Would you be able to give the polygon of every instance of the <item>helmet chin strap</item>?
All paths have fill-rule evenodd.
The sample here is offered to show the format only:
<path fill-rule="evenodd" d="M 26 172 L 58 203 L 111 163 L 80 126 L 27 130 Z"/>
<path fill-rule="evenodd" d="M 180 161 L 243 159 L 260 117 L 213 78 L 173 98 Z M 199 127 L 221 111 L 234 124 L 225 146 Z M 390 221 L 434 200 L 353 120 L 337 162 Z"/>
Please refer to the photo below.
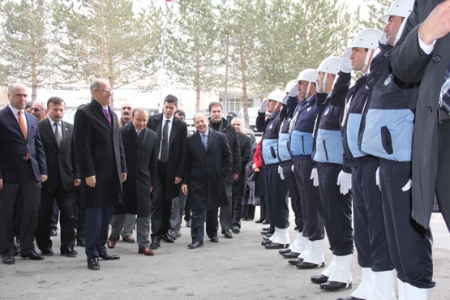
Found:
<path fill-rule="evenodd" d="M 328 73 L 325 72 L 324 75 L 324 79 L 322 85 L 322 93 L 327 93 L 326 88 L 327 77 Z"/>
<path fill-rule="evenodd" d="M 310 91 L 311 82 L 309 81 L 308 80 L 308 84 L 305 96 L 305 101 L 307 99 Z"/>
<path fill-rule="evenodd" d="M 402 33 L 406 24 L 408 18 L 403 18 L 403 20 L 401 26 L 400 26 L 398 31 L 394 42 L 392 46 L 395 46 L 398 41 L 402 35 Z"/>
<path fill-rule="evenodd" d="M 367 68 L 369 65 L 369 61 L 371 56 L 374 51 L 373 49 L 369 49 L 367 53 L 366 54 L 366 55 L 363 68 L 360 70 L 364 72 Z"/>

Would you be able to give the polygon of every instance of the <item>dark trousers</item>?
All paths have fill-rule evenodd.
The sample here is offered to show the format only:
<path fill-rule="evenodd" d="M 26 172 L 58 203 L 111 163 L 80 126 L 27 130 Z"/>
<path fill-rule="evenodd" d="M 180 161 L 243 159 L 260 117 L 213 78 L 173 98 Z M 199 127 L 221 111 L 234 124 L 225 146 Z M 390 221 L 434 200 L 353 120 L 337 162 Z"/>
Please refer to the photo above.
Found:
<path fill-rule="evenodd" d="M 34 241 L 38 219 L 38 214 L 40 203 L 40 182 L 36 180 L 30 162 L 27 162 L 25 168 L 24 175 L 20 183 L 14 184 L 9 184 L 3 183 L 3 187 L 0 191 L 0 252 L 2 257 L 16 254 L 16 249 L 14 241 L 13 220 L 18 204 L 21 208 L 20 231 L 21 254 L 28 254 L 34 250 Z"/>
<path fill-rule="evenodd" d="M 380 181 L 382 197 L 383 211 L 387 242 L 390 257 L 397 272 L 397 277 L 402 281 L 419 288 L 431 288 L 435 286 L 435 282 L 432 279 L 433 273 L 432 250 L 432 235 L 430 229 L 425 229 L 414 221 L 411 216 L 411 190 L 405 191 L 401 190 L 409 180 L 411 176 L 411 162 L 399 162 L 380 159 Z"/>
<path fill-rule="evenodd" d="M 52 208 L 51 223 L 51 228 L 57 230 L 58 225 L 59 213 L 60 212 L 58 204 L 56 200 L 55 201 L 54 199 Z"/>
<path fill-rule="evenodd" d="M 39 211 L 39 216 L 36 237 L 36 243 L 40 250 L 44 251 L 52 247 L 52 241 L 50 238 L 50 233 L 52 224 L 53 204 L 56 200 L 60 211 L 61 239 L 61 245 L 60 249 L 63 251 L 70 247 L 70 248 L 74 248 L 75 234 L 74 216 L 75 204 L 74 191 L 66 191 L 60 181 L 54 191 L 50 191 L 45 188 L 41 189 L 41 205 Z"/>
<path fill-rule="evenodd" d="M 342 169 L 342 165 L 334 164 L 323 164 L 318 168 L 319 184 L 319 192 L 324 222 L 327 235 L 332 253 L 338 256 L 345 256 L 354 253 L 352 219 L 352 199 L 350 193 L 344 195 L 340 193 L 340 187 L 336 184 L 339 173 Z"/>
<path fill-rule="evenodd" d="M 206 214 L 206 233 L 209 238 L 216 237 L 218 229 L 218 209 L 212 209 L 208 210 L 192 210 L 192 218 L 191 233 L 192 243 L 197 241 L 203 244 L 204 236 L 204 232 L 205 216 Z"/>
<path fill-rule="evenodd" d="M 108 230 L 111 219 L 114 211 L 114 207 L 106 207 L 102 208 L 86 208 L 86 242 L 85 251 L 88 260 L 91 258 L 98 257 L 100 253 L 106 252 L 105 244 L 107 240 L 108 236 Z"/>
<path fill-rule="evenodd" d="M 76 239 L 80 241 L 85 241 L 86 227 L 86 214 L 84 209 L 82 209 L 81 204 L 81 195 L 79 186 L 74 188 L 74 195 L 76 204 L 75 215 L 75 226 L 77 230 Z"/>
<path fill-rule="evenodd" d="M 448 230 L 450 231 L 450 189 L 448 188 L 450 183 L 450 161 L 449 157 L 450 149 L 450 123 L 439 123 L 439 146 L 438 159 L 437 182 L 437 187 L 436 192 L 437 200 L 439 204 L 439 208 L 445 221 L 447 225 Z"/>
<path fill-rule="evenodd" d="M 271 166 L 264 166 L 265 188 L 266 209 L 270 216 L 270 225 L 277 228 L 284 229 L 289 227 L 289 216 L 288 195 L 288 191 L 286 186 L 281 179 L 278 173 L 278 165 Z"/>
<path fill-rule="evenodd" d="M 358 254 L 358 262 L 361 267 L 366 268 L 372 268 L 373 271 L 385 271 L 392 270 L 393 266 L 388 252 L 381 197 L 381 193 L 376 183 L 375 177 L 378 166 L 378 159 L 374 158 L 366 163 L 356 167 L 352 167 L 352 191 L 354 210 L 353 208 L 354 218 L 354 234 L 355 244 Z"/>
<path fill-rule="evenodd" d="M 310 241 L 320 240 L 324 239 L 325 232 L 324 227 L 324 221 L 323 219 L 318 187 L 313 186 L 313 180 L 310 179 L 311 172 L 313 168 L 311 159 L 307 159 L 294 162 L 294 174 L 297 185 L 298 186 L 301 203 L 303 222 L 303 236 L 308 237 Z"/>
<path fill-rule="evenodd" d="M 233 204 L 232 221 L 233 226 L 238 226 L 240 229 L 241 225 L 241 219 L 243 211 L 244 197 L 246 185 L 246 180 L 245 176 L 240 176 L 238 180 L 234 182 L 233 181 L 232 193 L 233 201 L 232 199 Z M 244 174 L 246 173 L 242 173 L 240 174 Z"/>
<path fill-rule="evenodd" d="M 166 194 L 166 184 L 167 164 L 162 162 L 158 161 L 157 168 L 157 174 L 154 182 L 154 186 L 152 195 L 151 210 L 151 225 L 152 237 L 161 236 L 169 231 L 170 227 L 170 223 L 172 204 L 172 199 L 167 199 Z"/>
<path fill-rule="evenodd" d="M 232 189 L 233 183 L 231 182 L 227 182 L 227 180 L 225 180 L 225 184 L 227 199 L 227 205 L 228 206 L 220 207 L 219 218 L 221 229 L 222 227 L 222 232 L 223 232 L 227 230 L 231 230 L 232 226 L 233 202 L 232 195 Z"/>
<path fill-rule="evenodd" d="M 292 173 L 292 168 L 293 162 L 283 166 L 284 182 L 289 192 L 290 202 L 291 200 L 291 206 L 294 213 L 295 220 L 295 224 L 299 232 L 302 232 L 303 228 L 302 212 L 299 191 L 295 179 L 293 171 Z"/>
<path fill-rule="evenodd" d="M 190 205 L 188 200 L 187 198 L 185 202 L 184 213 L 184 220 L 187 222 L 191 220 L 191 212 Z"/>

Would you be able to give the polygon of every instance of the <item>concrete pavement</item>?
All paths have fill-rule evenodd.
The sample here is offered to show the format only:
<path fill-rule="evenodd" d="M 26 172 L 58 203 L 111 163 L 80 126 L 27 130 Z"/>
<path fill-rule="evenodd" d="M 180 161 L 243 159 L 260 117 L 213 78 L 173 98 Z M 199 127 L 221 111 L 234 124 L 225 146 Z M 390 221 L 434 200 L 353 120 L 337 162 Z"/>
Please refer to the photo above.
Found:
<path fill-rule="evenodd" d="M 55 255 L 42 261 L 32 261 L 18 257 L 14 265 L 0 265 L 0 299 L 173 299 L 334 299 L 351 294 L 351 289 L 333 293 L 320 291 L 319 286 L 310 282 L 310 275 L 320 274 L 323 269 L 311 270 L 299 270 L 295 267 L 288 266 L 288 262 L 279 255 L 277 250 L 265 250 L 260 244 L 262 236 L 260 233 L 262 226 L 253 222 L 242 222 L 242 231 L 229 241 L 219 234 L 219 243 L 215 244 L 206 239 L 203 247 L 195 250 L 188 250 L 187 246 L 190 242 L 189 228 L 182 226 L 182 236 L 173 244 L 162 243 L 161 248 L 155 251 L 155 256 L 149 257 L 137 254 L 138 246 L 120 241 L 109 253 L 121 255 L 121 259 L 117 261 L 101 261 L 101 271 L 91 271 L 87 269 L 84 248 L 75 247 L 79 253 L 77 258 L 67 258 L 59 255 L 59 238 L 53 238 Z M 450 299 L 450 236 L 440 214 L 433 214 L 431 224 L 434 236 L 433 250 L 436 286 L 432 294 L 432 299 Z M 352 263 L 353 289 L 357 287 L 361 276 L 355 254 Z M 326 241 L 324 251 L 327 265 L 332 258 Z M 291 230 L 291 240 L 295 238 Z M 259 216 L 258 209 L 255 214 Z"/>

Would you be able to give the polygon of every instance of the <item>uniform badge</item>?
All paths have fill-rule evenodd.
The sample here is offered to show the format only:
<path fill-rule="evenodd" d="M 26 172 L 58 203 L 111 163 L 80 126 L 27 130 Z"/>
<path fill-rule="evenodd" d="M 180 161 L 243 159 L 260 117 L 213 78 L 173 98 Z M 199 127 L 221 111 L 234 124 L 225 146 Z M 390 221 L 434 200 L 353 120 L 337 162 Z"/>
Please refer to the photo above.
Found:
<path fill-rule="evenodd" d="M 391 81 L 392 80 L 392 76 L 390 74 L 387 79 L 386 77 L 386 80 L 384 81 L 384 85 L 388 85 Z"/>
<path fill-rule="evenodd" d="M 329 108 L 328 108 L 324 111 L 323 116 L 326 116 L 329 112 Z"/>
<path fill-rule="evenodd" d="M 272 129 L 273 125 L 272 123 L 269 128 L 270 129 Z"/>
<path fill-rule="evenodd" d="M 308 107 L 307 110 L 308 113 L 311 109 L 311 107 Z"/>

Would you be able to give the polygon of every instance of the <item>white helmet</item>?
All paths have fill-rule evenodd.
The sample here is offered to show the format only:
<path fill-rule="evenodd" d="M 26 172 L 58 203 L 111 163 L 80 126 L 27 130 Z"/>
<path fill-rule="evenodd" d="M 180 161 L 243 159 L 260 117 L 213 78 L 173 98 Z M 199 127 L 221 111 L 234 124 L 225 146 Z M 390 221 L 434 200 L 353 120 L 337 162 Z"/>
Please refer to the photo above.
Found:
<path fill-rule="evenodd" d="M 297 82 L 299 81 L 316 82 L 316 79 L 318 75 L 318 72 L 314 69 L 305 69 L 299 73 L 297 80 Z"/>
<path fill-rule="evenodd" d="M 289 93 L 294 86 L 297 86 L 297 82 L 299 81 L 296 80 L 291 80 L 291 81 L 287 83 L 285 90 L 286 93 Z"/>
<path fill-rule="evenodd" d="M 285 97 L 285 93 L 280 90 L 276 90 L 272 92 L 267 96 L 267 100 L 274 100 L 278 102 L 283 103 L 284 97 Z"/>
<path fill-rule="evenodd" d="M 382 33 L 380 30 L 372 28 L 368 28 L 363 30 L 358 33 L 351 44 L 349 48 L 365 48 L 374 50 L 378 47 L 378 43 L 380 39 Z"/>
<path fill-rule="evenodd" d="M 381 18 L 384 22 L 388 21 L 390 16 L 397 16 L 405 18 L 408 18 L 413 9 L 414 4 L 414 0 L 396 0 Z"/>
<path fill-rule="evenodd" d="M 323 86 L 318 88 L 320 88 L 320 92 L 326 92 L 326 86 L 327 74 L 336 74 L 340 71 L 342 60 L 342 58 L 334 56 L 331 56 L 323 60 L 317 69 L 318 72 L 322 72 L 325 73 L 324 78 L 322 85 Z"/>

